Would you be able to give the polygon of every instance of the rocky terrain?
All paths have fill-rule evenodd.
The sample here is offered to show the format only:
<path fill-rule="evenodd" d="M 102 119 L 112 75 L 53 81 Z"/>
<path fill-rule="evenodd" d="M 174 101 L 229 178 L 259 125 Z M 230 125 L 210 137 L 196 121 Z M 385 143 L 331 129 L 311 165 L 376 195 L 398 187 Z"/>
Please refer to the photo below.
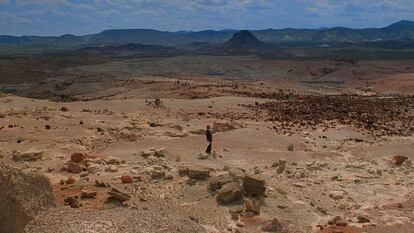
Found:
<path fill-rule="evenodd" d="M 0 181 L 7 188 L 0 190 L 0 232 L 249 232 L 304 232 L 343 233 L 411 232 L 414 216 L 414 156 L 414 104 L 412 80 L 413 64 L 411 60 L 387 61 L 364 61 L 342 60 L 320 61 L 287 61 L 238 56 L 230 57 L 183 57 L 165 58 L 136 58 L 124 60 L 111 60 L 89 57 L 81 62 L 68 56 L 53 64 L 41 59 L 35 61 L 17 57 L 15 61 L 23 65 L 21 70 L 11 70 L 7 59 L 2 60 L 6 78 L 0 85 L 4 92 L 0 96 Z M 203 153 L 206 147 L 205 129 L 210 124 L 213 130 L 213 151 L 211 155 Z M 34 67 L 45 72 L 31 74 Z M 50 69 L 40 69 L 47 64 Z"/>

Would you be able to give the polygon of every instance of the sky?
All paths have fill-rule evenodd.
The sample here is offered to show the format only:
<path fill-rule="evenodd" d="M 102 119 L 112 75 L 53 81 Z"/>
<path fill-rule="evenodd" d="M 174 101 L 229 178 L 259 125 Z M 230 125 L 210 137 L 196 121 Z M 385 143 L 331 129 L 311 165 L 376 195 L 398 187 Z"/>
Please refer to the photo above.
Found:
<path fill-rule="evenodd" d="M 57 35 L 68 34 L 83 35 L 97 33 L 106 29 L 147 28 L 167 31 L 221 29 L 240 29 L 293 28 L 315 28 L 341 26 L 354 28 L 383 27 L 402 19 L 414 20 L 414 0 L 87 0 L 0 0 L 0 34 L 15 35 Z"/>

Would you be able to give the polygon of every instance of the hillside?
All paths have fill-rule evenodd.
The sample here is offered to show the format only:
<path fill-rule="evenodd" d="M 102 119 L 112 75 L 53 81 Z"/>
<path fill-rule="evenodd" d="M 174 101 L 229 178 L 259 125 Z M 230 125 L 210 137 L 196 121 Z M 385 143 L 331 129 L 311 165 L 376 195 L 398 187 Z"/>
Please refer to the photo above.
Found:
<path fill-rule="evenodd" d="M 194 32 L 190 31 L 169 32 L 146 29 L 118 29 L 116 30 L 106 30 L 100 33 L 82 36 L 68 35 L 43 37 L 39 36 L 20 36 L 0 35 L 0 45 L 53 45 L 72 46 L 77 45 L 86 46 L 97 45 L 140 44 L 149 44 L 167 46 L 185 45 L 195 42 L 206 42 L 216 44 L 223 43 L 231 39 L 233 35 L 238 30 L 225 30 L 217 31 L 211 30 Z M 414 21 L 403 20 L 383 28 L 351 29 L 353 28 L 338 27 L 323 29 L 295 29 L 291 28 L 283 29 L 276 29 L 256 30 L 250 31 L 258 40 L 269 43 L 304 42 L 359 42 L 380 41 L 399 40 L 414 39 Z"/>

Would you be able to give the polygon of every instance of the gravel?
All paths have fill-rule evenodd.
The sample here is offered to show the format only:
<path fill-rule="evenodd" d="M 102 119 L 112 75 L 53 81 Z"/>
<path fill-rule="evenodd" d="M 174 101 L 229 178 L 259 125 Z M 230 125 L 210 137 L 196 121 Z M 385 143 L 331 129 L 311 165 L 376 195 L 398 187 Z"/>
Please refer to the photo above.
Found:
<path fill-rule="evenodd" d="M 161 213 L 155 213 L 150 210 L 121 208 L 117 208 L 97 211 L 95 210 L 88 211 L 65 208 L 56 208 L 39 214 L 36 218 L 27 225 L 24 232 L 27 233 L 54 233 L 56 232 L 63 233 L 127 233 L 131 232 L 138 233 L 169 232 L 175 232 L 198 233 L 206 232 L 202 226 L 187 218 L 171 216 L 165 216 Z"/>

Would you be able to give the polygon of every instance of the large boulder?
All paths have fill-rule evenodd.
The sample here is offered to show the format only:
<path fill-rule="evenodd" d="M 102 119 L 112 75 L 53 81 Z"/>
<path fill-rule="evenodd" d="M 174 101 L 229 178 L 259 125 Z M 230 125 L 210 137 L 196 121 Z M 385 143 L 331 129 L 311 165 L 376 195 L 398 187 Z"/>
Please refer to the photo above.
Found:
<path fill-rule="evenodd" d="M 265 192 L 266 188 L 266 185 L 264 180 L 258 176 L 256 175 L 248 175 L 243 178 L 243 186 L 245 191 L 248 195 L 259 196 L 263 196 Z"/>
<path fill-rule="evenodd" d="M 41 150 L 34 149 L 30 149 L 24 152 L 17 152 L 13 153 L 13 160 L 16 161 L 36 161 L 41 159 L 43 155 L 43 151 Z"/>
<path fill-rule="evenodd" d="M 230 183 L 236 181 L 230 174 L 222 174 L 218 176 L 211 179 L 211 180 L 209 183 L 209 189 L 214 192 L 222 188 L 225 184 Z"/>
<path fill-rule="evenodd" d="M 207 179 L 210 175 L 210 171 L 208 168 L 201 166 L 195 165 L 188 167 L 188 177 L 192 179 Z"/>
<path fill-rule="evenodd" d="M 222 188 L 221 186 L 221 188 L 217 194 L 217 200 L 219 203 L 226 204 L 231 203 L 235 201 L 241 200 L 243 196 L 243 189 L 241 185 L 237 182 L 233 182 L 225 184 Z"/>
<path fill-rule="evenodd" d="M 1 186 L 0 193 L 0 233 L 15 233 L 23 231 L 25 225 L 37 215 L 41 210 L 52 207 L 55 207 L 55 200 L 51 184 L 47 177 L 37 172 L 28 171 L 28 172 L 5 166 L 0 165 L 0 182 Z"/>

